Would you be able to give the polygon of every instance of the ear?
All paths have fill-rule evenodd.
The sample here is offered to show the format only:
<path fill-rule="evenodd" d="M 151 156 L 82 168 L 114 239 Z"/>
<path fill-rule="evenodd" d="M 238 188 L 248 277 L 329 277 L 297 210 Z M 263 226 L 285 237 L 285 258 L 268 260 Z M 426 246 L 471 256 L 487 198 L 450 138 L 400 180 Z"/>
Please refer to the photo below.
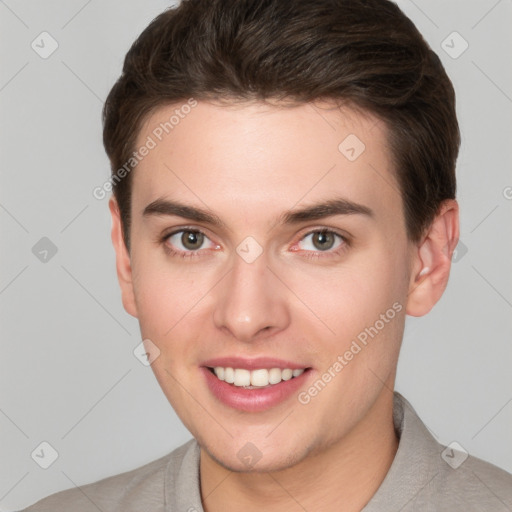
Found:
<path fill-rule="evenodd" d="M 419 245 L 415 246 L 411 277 L 410 279 L 406 313 L 412 316 L 422 316 L 428 313 L 441 297 L 447 285 L 451 266 L 451 259 L 459 238 L 459 209 L 458 204 L 455 200 L 451 199 L 443 202 L 440 207 L 437 215 Z"/>
<path fill-rule="evenodd" d="M 116 265 L 118 280 L 120 285 L 123 305 L 126 311 L 132 316 L 137 317 L 137 311 L 133 286 L 131 262 L 130 255 L 126 247 L 123 236 L 123 232 L 120 213 L 117 201 L 112 197 L 109 201 L 109 207 L 112 218 L 112 224 L 111 235 L 112 241 L 116 254 Z"/>

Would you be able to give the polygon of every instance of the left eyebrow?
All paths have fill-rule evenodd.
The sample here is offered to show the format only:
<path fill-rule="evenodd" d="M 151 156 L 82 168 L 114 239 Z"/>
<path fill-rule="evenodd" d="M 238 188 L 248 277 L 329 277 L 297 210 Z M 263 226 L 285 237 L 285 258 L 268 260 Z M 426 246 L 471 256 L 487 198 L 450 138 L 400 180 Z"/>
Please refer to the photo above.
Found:
<path fill-rule="evenodd" d="M 284 212 L 279 216 L 278 223 L 289 225 L 297 224 L 308 221 L 317 220 L 336 215 L 352 215 L 357 214 L 367 216 L 373 218 L 375 213 L 368 207 L 348 200 L 343 198 L 335 198 L 295 210 L 291 210 Z M 143 211 L 143 216 L 160 215 L 178 216 L 196 222 L 203 222 L 212 225 L 226 228 L 225 222 L 216 215 L 204 209 L 183 204 L 176 201 L 161 198 L 154 201 L 145 207 Z"/>
<path fill-rule="evenodd" d="M 325 202 L 314 204 L 298 210 L 293 210 L 283 213 L 280 217 L 280 222 L 284 224 L 296 224 L 306 221 L 317 220 L 336 215 L 351 215 L 358 214 L 370 217 L 374 217 L 374 212 L 368 207 L 348 200 L 343 198 L 335 198 Z"/>

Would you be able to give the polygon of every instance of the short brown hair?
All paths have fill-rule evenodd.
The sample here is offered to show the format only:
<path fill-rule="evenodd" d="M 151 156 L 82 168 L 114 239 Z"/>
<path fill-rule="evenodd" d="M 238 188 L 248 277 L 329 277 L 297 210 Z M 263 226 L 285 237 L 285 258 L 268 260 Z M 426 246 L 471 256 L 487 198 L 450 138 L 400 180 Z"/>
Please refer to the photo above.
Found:
<path fill-rule="evenodd" d="M 103 109 L 104 145 L 111 163 L 112 175 L 129 160 L 142 124 L 153 111 L 161 106 L 186 101 L 192 97 L 196 100 L 262 101 L 273 100 L 303 103 L 326 99 L 352 105 L 376 116 L 386 123 L 390 150 L 402 196 L 407 230 L 410 239 L 418 242 L 434 218 L 443 200 L 456 197 L 455 165 L 460 143 L 460 135 L 456 116 L 454 89 L 438 57 L 430 48 L 412 22 L 390 0 L 183 0 L 179 6 L 167 10 L 154 19 L 133 44 L 125 58 L 122 74 L 110 91 Z M 129 172 L 124 178 L 113 184 L 114 195 L 120 207 L 125 244 L 129 250 L 131 176 Z"/>

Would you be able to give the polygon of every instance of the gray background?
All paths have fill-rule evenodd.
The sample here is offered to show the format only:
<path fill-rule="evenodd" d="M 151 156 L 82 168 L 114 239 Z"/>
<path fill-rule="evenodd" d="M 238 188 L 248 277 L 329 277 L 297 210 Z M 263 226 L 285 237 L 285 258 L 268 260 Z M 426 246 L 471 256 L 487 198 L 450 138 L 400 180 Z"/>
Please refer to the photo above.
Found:
<path fill-rule="evenodd" d="M 2 234 L 0 288 L 1 341 L 0 376 L 0 510 L 17 510 L 48 494 L 137 467 L 163 455 L 190 438 L 161 391 L 150 369 L 133 356 L 133 349 L 141 342 L 137 321 L 123 311 L 116 277 L 107 201 L 94 199 L 91 191 L 109 177 L 109 166 L 101 144 L 100 114 L 103 101 L 120 72 L 124 55 L 137 34 L 170 3 L 165 1 L 79 0 L 28 1 L 0 0 L 1 66 L 0 70 L 1 140 L 0 224 Z M 448 289 L 439 304 L 424 318 L 408 320 L 396 388 L 406 396 L 441 443 L 456 441 L 470 452 L 512 472 L 512 327 L 511 216 L 512 202 L 511 147 L 512 133 L 511 0 L 454 1 L 404 0 L 399 3 L 441 57 L 456 87 L 463 142 L 458 165 L 459 197 L 461 208 L 461 240 Z M 48 469 L 42 469 L 30 455 L 45 440 L 58 452 L 58 457 Z M 58 248 L 41 262 L 36 245 L 44 236 Z M 40 33 L 47 30 L 60 46 L 45 60 L 30 47 L 34 39 L 40 52 L 51 49 L 51 41 Z M 470 45 L 457 59 L 464 44 L 455 31 Z"/>

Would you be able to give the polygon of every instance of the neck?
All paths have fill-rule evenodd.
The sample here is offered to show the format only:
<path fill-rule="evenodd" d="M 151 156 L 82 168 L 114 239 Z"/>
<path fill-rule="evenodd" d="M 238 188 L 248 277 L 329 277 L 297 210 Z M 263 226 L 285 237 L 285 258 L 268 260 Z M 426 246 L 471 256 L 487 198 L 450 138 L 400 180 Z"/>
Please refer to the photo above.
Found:
<path fill-rule="evenodd" d="M 203 506 L 205 512 L 231 512 L 242 510 L 264 510 L 270 512 L 285 512 L 299 510 L 321 510 L 327 512 L 358 512 L 368 503 L 383 481 L 391 465 L 398 448 L 398 441 L 394 429 L 392 413 L 393 405 L 393 394 L 385 387 L 366 415 L 348 434 L 317 453 L 311 454 L 293 466 L 280 471 L 260 473 L 244 473 L 232 472 L 222 467 L 201 447 L 200 469 Z"/>

